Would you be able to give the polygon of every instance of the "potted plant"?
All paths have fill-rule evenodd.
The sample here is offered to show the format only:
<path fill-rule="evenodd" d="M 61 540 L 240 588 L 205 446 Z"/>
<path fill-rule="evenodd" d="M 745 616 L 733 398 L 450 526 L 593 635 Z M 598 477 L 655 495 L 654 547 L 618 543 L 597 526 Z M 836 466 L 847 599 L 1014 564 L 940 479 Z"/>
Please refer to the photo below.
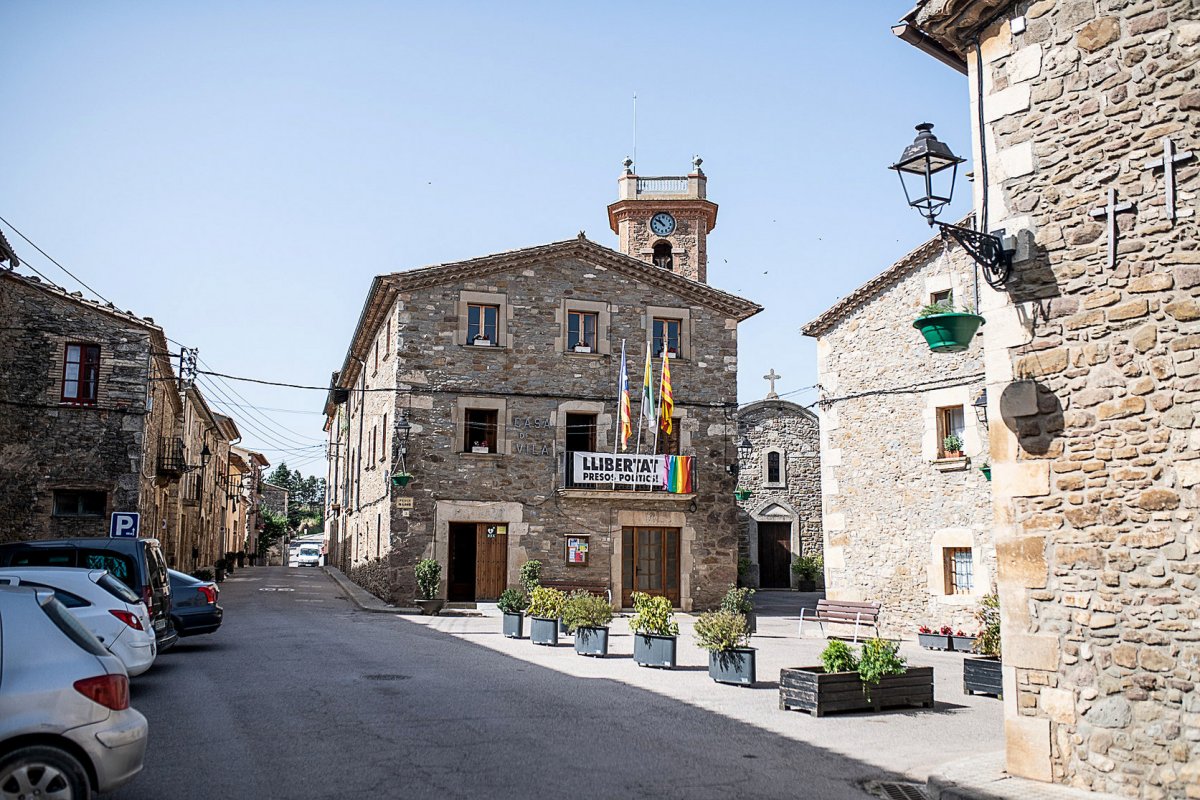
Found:
<path fill-rule="evenodd" d="M 478 441 L 473 441 L 471 451 L 472 453 L 481 454 L 486 454 L 490 452 L 490 448 L 488 444 L 487 440 L 476 440 Z"/>
<path fill-rule="evenodd" d="M 664 596 L 652 596 L 637 591 L 632 597 L 635 612 L 629 623 L 634 636 L 634 660 L 638 665 L 651 667 L 674 668 L 676 664 L 678 625 L 673 619 L 673 612 L 670 600 Z"/>
<path fill-rule="evenodd" d="M 797 587 L 800 592 L 814 592 L 817 588 L 816 577 L 823 572 L 823 560 L 820 555 L 798 556 L 793 562 L 791 569 L 797 580 Z"/>
<path fill-rule="evenodd" d="M 963 685 L 965 694 L 986 694 L 1001 698 L 1003 693 L 1001 650 L 1001 636 L 999 603 L 997 594 L 989 594 L 982 599 L 976 617 L 980 624 L 980 631 L 975 643 L 974 650 L 980 657 L 963 659 Z"/>
<path fill-rule="evenodd" d="M 477 333 L 473 338 L 471 342 L 473 346 L 492 346 L 492 342 L 488 336 L 482 333 Z"/>
<path fill-rule="evenodd" d="M 780 672 L 780 708 L 806 710 L 818 718 L 832 711 L 864 710 L 904 705 L 933 706 L 933 669 L 929 667 L 908 667 L 899 655 L 897 644 L 877 638 L 864 642 L 861 653 L 856 654 L 844 641 L 832 640 L 821 655 L 822 666 L 786 668 Z"/>
<path fill-rule="evenodd" d="M 224 559 L 217 559 L 214 564 L 215 576 L 215 581 L 219 583 L 224 581 L 226 572 L 226 564 Z"/>
<path fill-rule="evenodd" d="M 956 311 L 951 301 L 942 301 L 924 306 L 913 324 L 922 334 L 933 352 L 938 353 L 960 352 L 966 350 L 978 330 L 985 322 L 984 318 L 968 308 Z"/>
<path fill-rule="evenodd" d="M 397 471 L 391 476 L 391 480 L 394 485 L 402 487 L 406 486 L 413 478 L 412 474 L 406 471 Z"/>
<path fill-rule="evenodd" d="M 949 637 L 933 630 L 928 626 L 923 625 L 918 628 L 918 641 L 920 646 L 927 649 L 936 650 L 946 650 L 950 649 L 950 644 Z"/>
<path fill-rule="evenodd" d="M 441 569 L 440 563 L 433 559 L 424 559 L 415 564 L 414 573 L 420 595 L 416 600 L 416 604 L 424 615 L 437 615 L 445 604 L 444 600 L 435 598 L 440 583 Z"/>
<path fill-rule="evenodd" d="M 530 594 L 529 603 L 526 613 L 531 617 L 530 638 L 534 644 L 554 646 L 558 644 L 558 624 L 565 596 L 563 592 L 551 587 L 536 586 Z"/>
<path fill-rule="evenodd" d="M 523 590 L 513 587 L 509 587 L 500 593 L 497 604 L 503 616 L 503 635 L 508 638 L 523 638 L 524 609 L 528 606 L 528 600 Z"/>
<path fill-rule="evenodd" d="M 694 632 L 700 647 L 709 652 L 709 675 L 715 682 L 746 686 L 754 684 L 756 679 L 755 649 L 748 646 L 750 635 L 745 615 L 727 610 L 720 610 L 700 615 L 695 624 Z"/>
<path fill-rule="evenodd" d="M 972 652 L 977 638 L 975 635 L 969 635 L 959 628 L 950 637 L 950 649 L 957 652 Z"/>
<path fill-rule="evenodd" d="M 985 460 L 983 464 L 979 468 L 981 472 L 984 476 L 986 480 L 990 482 L 992 479 L 992 472 L 990 464 L 990 460 Z"/>
<path fill-rule="evenodd" d="M 723 598 L 720 606 L 721 610 L 743 615 L 746 619 L 748 632 L 752 634 L 756 632 L 756 618 L 752 598 L 756 589 L 731 585 Z"/>
<path fill-rule="evenodd" d="M 581 340 L 574 346 L 573 351 L 577 353 L 592 353 L 592 348 L 588 342 Z"/>
<path fill-rule="evenodd" d="M 735 499 L 740 502 L 744 502 L 752 496 L 752 491 L 741 486 L 738 486 L 734 491 Z"/>
<path fill-rule="evenodd" d="M 611 604 L 604 598 L 587 591 L 574 591 L 566 598 L 561 611 L 561 619 L 575 636 L 575 652 L 580 655 L 603 657 L 608 654 L 609 626 L 614 613 Z"/>
<path fill-rule="evenodd" d="M 963 441 L 957 434 L 950 434 L 943 438 L 943 458 L 962 458 L 962 453 Z"/>

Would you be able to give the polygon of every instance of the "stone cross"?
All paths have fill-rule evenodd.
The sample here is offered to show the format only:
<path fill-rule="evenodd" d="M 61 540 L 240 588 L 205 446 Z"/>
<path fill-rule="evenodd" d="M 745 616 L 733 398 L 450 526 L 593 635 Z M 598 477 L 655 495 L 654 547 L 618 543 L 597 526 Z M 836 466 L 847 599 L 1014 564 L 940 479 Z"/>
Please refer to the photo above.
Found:
<path fill-rule="evenodd" d="M 775 390 L 775 381 L 782 378 L 783 376 L 776 374 L 773 367 L 768 374 L 762 377 L 770 382 L 770 390 L 766 399 L 778 399 L 778 395 Z"/>
<path fill-rule="evenodd" d="M 1174 222 L 1176 218 L 1175 193 L 1175 165 L 1192 159 L 1195 154 L 1191 151 L 1180 153 L 1175 153 L 1174 144 L 1169 137 L 1162 137 L 1163 155 L 1159 158 L 1151 159 L 1143 163 L 1142 169 L 1152 170 L 1160 168 L 1164 170 L 1166 215 L 1168 220 Z"/>
<path fill-rule="evenodd" d="M 1089 213 L 1094 218 L 1107 217 L 1108 237 L 1108 267 L 1115 267 L 1118 229 L 1115 216 L 1119 213 L 1134 211 L 1134 204 L 1127 202 L 1117 204 L 1116 199 L 1116 189 L 1109 187 L 1107 205 L 1092 209 Z"/>

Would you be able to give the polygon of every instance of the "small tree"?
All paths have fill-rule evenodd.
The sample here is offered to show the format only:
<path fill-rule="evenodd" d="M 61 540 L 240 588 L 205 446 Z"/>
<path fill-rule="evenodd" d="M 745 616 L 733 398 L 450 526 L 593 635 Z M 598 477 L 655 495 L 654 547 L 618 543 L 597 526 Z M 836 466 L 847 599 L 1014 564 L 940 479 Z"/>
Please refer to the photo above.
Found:
<path fill-rule="evenodd" d="M 430 600 L 434 599 L 440 584 L 441 567 L 440 563 L 433 559 L 423 559 L 413 568 L 421 598 L 419 599 Z"/>

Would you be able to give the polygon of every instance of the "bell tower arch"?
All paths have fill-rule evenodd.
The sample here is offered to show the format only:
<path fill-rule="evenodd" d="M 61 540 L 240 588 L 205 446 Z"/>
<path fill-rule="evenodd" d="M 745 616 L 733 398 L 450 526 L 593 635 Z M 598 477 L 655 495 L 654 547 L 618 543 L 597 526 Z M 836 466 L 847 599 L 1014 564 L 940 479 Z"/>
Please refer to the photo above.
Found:
<path fill-rule="evenodd" d="M 624 161 L 624 173 L 619 179 L 619 199 L 608 207 L 610 227 L 619 237 L 619 251 L 625 254 L 699 282 L 707 283 L 707 259 L 706 236 L 716 225 L 717 205 L 706 199 L 706 176 L 701 168 L 702 159 L 698 156 L 694 158 L 692 172 L 683 176 L 642 177 L 635 173 L 633 163 L 629 158 Z"/>

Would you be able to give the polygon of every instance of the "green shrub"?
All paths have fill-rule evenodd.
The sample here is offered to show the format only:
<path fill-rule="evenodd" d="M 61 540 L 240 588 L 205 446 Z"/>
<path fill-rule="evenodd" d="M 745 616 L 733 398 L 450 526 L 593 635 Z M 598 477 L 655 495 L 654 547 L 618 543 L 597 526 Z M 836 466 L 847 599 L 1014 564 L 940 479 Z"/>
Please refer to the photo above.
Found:
<path fill-rule="evenodd" d="M 673 621 L 673 610 L 669 598 L 662 596 L 651 596 L 642 592 L 637 592 L 632 595 L 635 613 L 630 620 L 630 627 L 633 633 L 662 636 L 677 636 L 679 632 L 678 624 Z"/>
<path fill-rule="evenodd" d="M 742 556 L 737 559 L 737 574 L 739 583 L 744 583 L 748 576 L 752 563 L 747 557 Z"/>
<path fill-rule="evenodd" d="M 214 574 L 212 570 L 202 568 L 196 570 L 191 573 L 192 576 L 199 580 L 206 581 L 212 581 L 214 578 Z"/>
<path fill-rule="evenodd" d="M 501 611 L 509 613 L 515 613 L 523 611 L 528 606 L 528 601 L 524 592 L 516 587 L 510 587 L 503 590 L 498 599 L 497 606 Z"/>
<path fill-rule="evenodd" d="M 928 304 L 921 309 L 918 316 L 920 318 L 941 314 L 955 313 L 955 308 L 952 300 L 944 300 Z"/>
<path fill-rule="evenodd" d="M 825 673 L 847 672 L 858 671 L 858 662 L 854 652 L 848 645 L 839 640 L 831 640 L 820 656 Z"/>
<path fill-rule="evenodd" d="M 977 653 L 988 656 L 1001 657 L 1001 638 L 999 602 L 997 594 L 989 594 L 982 598 L 981 606 L 976 613 L 976 618 L 980 625 L 980 631 L 972 649 Z"/>
<path fill-rule="evenodd" d="M 858 664 L 858 673 L 864 685 L 864 691 L 869 698 L 871 686 L 877 685 L 884 676 L 904 674 L 907 669 L 905 660 L 898 653 L 899 645 L 880 638 L 874 638 L 864 642 Z"/>
<path fill-rule="evenodd" d="M 607 627 L 611 621 L 614 613 L 611 605 L 605 598 L 599 597 L 589 592 L 580 590 L 571 593 L 562 605 L 561 618 L 571 632 L 575 632 L 579 627 L 600 628 Z"/>
<path fill-rule="evenodd" d="M 423 559 L 415 565 L 414 572 L 422 599 L 434 599 L 439 587 L 441 572 L 441 564 L 433 559 Z"/>
<path fill-rule="evenodd" d="M 823 560 L 821 555 L 812 555 L 808 556 L 800 556 L 795 559 L 792 564 L 791 569 L 799 580 L 808 581 L 815 581 L 819 575 L 823 572 Z"/>
<path fill-rule="evenodd" d="M 753 612 L 754 606 L 751 599 L 755 593 L 755 588 L 740 588 L 731 585 L 721 602 L 720 610 L 740 614 L 748 614 Z"/>
<path fill-rule="evenodd" d="M 560 616 L 566 596 L 561 590 L 550 587 L 535 586 L 530 594 L 527 612 L 530 616 L 550 619 L 554 619 Z"/>
<path fill-rule="evenodd" d="M 537 560 L 525 561 L 520 570 L 520 583 L 526 594 L 532 594 L 534 588 L 539 587 L 542 566 L 541 562 Z"/>
<path fill-rule="evenodd" d="M 696 621 L 694 631 L 700 647 L 712 653 L 720 653 L 747 646 L 750 636 L 746 618 L 743 614 L 727 610 L 703 613 Z"/>

